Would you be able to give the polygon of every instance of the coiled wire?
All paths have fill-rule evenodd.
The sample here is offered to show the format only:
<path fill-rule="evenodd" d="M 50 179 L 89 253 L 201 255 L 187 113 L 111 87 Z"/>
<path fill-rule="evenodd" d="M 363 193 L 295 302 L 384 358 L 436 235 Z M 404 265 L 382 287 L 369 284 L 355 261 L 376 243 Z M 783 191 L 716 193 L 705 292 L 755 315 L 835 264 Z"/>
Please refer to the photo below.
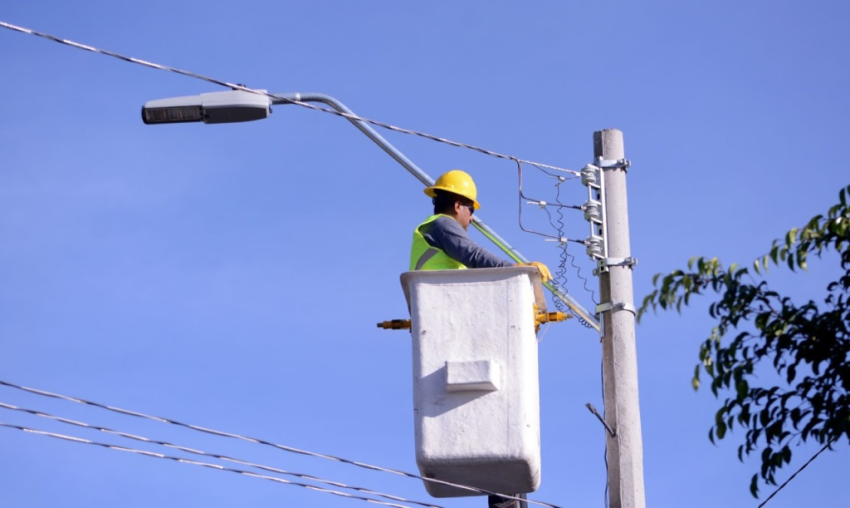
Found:
<path fill-rule="evenodd" d="M 562 175 L 554 174 L 535 164 L 531 164 L 547 176 L 559 180 L 555 185 L 556 194 L 555 198 L 557 218 L 554 220 L 546 205 L 542 207 L 546 213 L 551 227 L 556 231 L 558 236 L 544 235 L 559 239 L 559 263 L 554 275 L 553 284 L 561 290 L 564 294 L 568 294 L 568 262 L 576 271 L 576 275 L 582 282 L 584 290 L 591 294 L 592 302 L 599 304 L 594 290 L 588 287 L 589 280 L 581 274 L 581 267 L 577 265 L 575 257 L 568 250 L 569 242 L 564 240 L 566 236 L 563 209 L 570 208 L 582 210 L 582 208 L 562 203 L 561 184 L 575 178 L 567 178 Z M 575 313 L 572 313 L 581 325 L 586 328 L 592 328 L 591 324 Z M 552 301 L 557 310 L 564 311 L 563 302 L 552 296 Z M 522 173 L 520 167 L 520 197 L 527 199 L 522 193 Z"/>

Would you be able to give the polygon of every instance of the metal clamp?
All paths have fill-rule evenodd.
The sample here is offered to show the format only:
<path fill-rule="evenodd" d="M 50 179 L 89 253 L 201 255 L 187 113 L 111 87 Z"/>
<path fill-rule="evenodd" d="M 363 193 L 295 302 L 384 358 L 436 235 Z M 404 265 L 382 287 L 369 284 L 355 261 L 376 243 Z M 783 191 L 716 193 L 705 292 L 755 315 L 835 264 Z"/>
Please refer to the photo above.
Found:
<path fill-rule="evenodd" d="M 633 257 L 628 257 L 624 258 L 605 258 L 597 260 L 597 268 L 593 270 L 593 274 L 597 276 L 602 273 L 606 273 L 609 271 L 609 267 L 614 266 L 632 267 L 637 265 L 637 259 Z"/>
<path fill-rule="evenodd" d="M 625 302 L 608 302 L 597 305 L 595 309 L 597 314 L 608 311 L 624 310 L 630 312 L 636 316 L 637 312 L 635 307 L 633 304 Z"/>
<path fill-rule="evenodd" d="M 620 159 L 616 160 L 608 159 L 602 159 L 601 157 L 596 159 L 594 165 L 602 169 L 624 169 L 626 172 L 631 165 L 631 161 L 627 159 Z"/>

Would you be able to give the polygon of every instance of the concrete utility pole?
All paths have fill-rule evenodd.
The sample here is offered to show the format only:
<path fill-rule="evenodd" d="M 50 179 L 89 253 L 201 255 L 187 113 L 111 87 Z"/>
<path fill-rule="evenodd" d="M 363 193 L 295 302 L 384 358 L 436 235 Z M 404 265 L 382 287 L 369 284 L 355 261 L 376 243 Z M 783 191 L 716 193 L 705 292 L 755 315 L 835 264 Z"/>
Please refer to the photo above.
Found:
<path fill-rule="evenodd" d="M 605 410 L 605 421 L 615 434 L 606 431 L 608 471 L 609 508 L 645 508 L 642 440 L 639 408 L 632 267 L 634 263 L 631 258 L 626 189 L 626 177 L 627 165 L 616 161 L 625 161 L 622 132 L 613 128 L 595 132 L 593 137 L 595 164 L 604 171 L 605 224 L 607 239 L 607 257 L 599 274 L 601 303 L 598 308 L 601 312 L 604 331 L 602 346 Z"/>

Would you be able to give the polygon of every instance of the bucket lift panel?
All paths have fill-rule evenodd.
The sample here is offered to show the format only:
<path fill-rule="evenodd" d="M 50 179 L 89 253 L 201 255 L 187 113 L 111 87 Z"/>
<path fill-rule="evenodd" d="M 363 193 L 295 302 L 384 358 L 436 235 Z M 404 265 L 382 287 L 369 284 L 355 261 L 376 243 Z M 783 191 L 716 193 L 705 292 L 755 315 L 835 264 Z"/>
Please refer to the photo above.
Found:
<path fill-rule="evenodd" d="M 509 494 L 527 493 L 537 489 L 540 482 L 540 443 L 538 358 L 535 325 L 536 311 L 546 311 L 538 270 L 532 267 L 407 272 L 400 276 L 411 314 L 413 346 L 414 408 L 416 459 L 422 476 Z M 471 491 L 425 481 L 426 490 L 434 497 L 453 497 L 477 495 Z"/>

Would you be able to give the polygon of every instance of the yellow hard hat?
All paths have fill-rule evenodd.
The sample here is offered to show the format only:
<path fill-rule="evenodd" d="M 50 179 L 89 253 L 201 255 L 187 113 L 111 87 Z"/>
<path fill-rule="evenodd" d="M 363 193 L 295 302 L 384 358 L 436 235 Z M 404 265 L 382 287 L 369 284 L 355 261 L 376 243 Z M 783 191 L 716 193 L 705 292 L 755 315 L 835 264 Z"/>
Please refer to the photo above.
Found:
<path fill-rule="evenodd" d="M 473 201 L 474 209 L 479 209 L 480 205 L 477 201 L 477 188 L 471 176 L 467 173 L 461 170 L 452 170 L 445 173 L 439 177 L 433 186 L 428 187 L 424 190 L 425 194 L 432 198 L 436 196 L 435 191 L 441 190 L 453 193 L 469 199 Z"/>

